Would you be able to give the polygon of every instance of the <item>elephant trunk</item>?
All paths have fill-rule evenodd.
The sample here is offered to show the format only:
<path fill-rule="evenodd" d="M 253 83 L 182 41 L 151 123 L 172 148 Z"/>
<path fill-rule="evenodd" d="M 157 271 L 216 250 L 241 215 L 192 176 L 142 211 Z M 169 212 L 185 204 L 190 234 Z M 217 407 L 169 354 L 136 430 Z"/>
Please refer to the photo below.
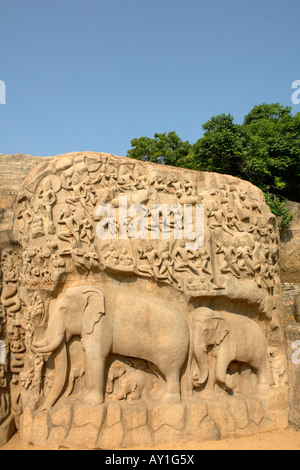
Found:
<path fill-rule="evenodd" d="M 63 322 L 63 316 L 58 308 L 54 308 L 50 313 L 50 317 L 48 326 L 45 338 L 41 341 L 37 343 L 32 344 L 32 348 L 36 353 L 44 354 L 56 351 L 65 340 L 65 334 L 66 336 L 65 328 Z"/>
<path fill-rule="evenodd" d="M 62 333 L 62 334 L 55 337 L 51 343 L 46 344 L 42 343 L 33 345 L 31 346 L 33 350 L 37 353 L 44 354 L 48 353 L 53 352 L 59 348 L 59 347 L 65 339 L 65 333 Z"/>
<path fill-rule="evenodd" d="M 40 411 L 49 410 L 57 400 L 61 394 L 64 388 L 67 376 L 68 362 L 66 343 L 66 333 L 63 325 L 58 315 L 58 311 L 54 311 L 49 324 L 46 339 L 38 343 L 32 344 L 31 348 L 35 353 L 42 354 L 52 353 L 53 354 L 55 369 L 55 376 L 53 385 L 45 401 L 41 406 Z"/>
<path fill-rule="evenodd" d="M 208 360 L 207 347 L 202 336 L 202 330 L 201 325 L 196 323 L 194 326 L 194 342 L 193 340 L 194 357 L 196 361 L 198 367 L 197 378 L 195 381 L 197 385 L 201 385 L 205 383 L 208 377 L 209 368 L 208 364 Z"/>
<path fill-rule="evenodd" d="M 55 366 L 55 377 L 53 385 L 50 392 L 42 406 L 41 405 L 40 411 L 49 410 L 55 403 L 61 394 L 64 388 L 66 380 L 67 374 L 68 362 L 67 353 L 67 349 L 64 341 L 57 350 L 53 353 Z"/>
<path fill-rule="evenodd" d="M 201 351 L 199 347 L 199 351 L 195 351 L 195 357 L 197 364 L 199 372 L 199 374 L 197 374 L 197 378 L 196 382 L 199 386 L 205 383 L 208 377 L 208 373 L 209 369 L 208 364 L 208 358 L 207 353 L 204 349 L 202 350 Z"/>

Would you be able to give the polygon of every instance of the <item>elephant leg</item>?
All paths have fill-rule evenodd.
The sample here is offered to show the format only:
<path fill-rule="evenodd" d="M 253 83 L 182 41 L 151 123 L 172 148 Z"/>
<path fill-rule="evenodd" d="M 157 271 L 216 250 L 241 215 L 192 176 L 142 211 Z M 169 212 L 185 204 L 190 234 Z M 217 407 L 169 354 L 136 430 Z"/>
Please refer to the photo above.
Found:
<path fill-rule="evenodd" d="M 166 403 L 179 403 L 181 400 L 180 378 L 180 369 L 174 369 L 164 373 L 166 380 L 166 391 L 162 401 Z"/>
<path fill-rule="evenodd" d="M 257 390 L 260 391 L 267 391 L 270 387 L 271 372 L 267 356 L 266 357 L 262 363 L 257 368 L 256 366 L 257 374 Z"/>
<path fill-rule="evenodd" d="M 94 343 L 89 344 L 89 342 L 85 340 L 85 350 L 86 370 L 85 374 L 86 380 L 87 393 L 84 399 L 85 404 L 90 405 L 98 405 L 104 403 L 105 389 L 105 385 L 104 381 L 105 371 L 106 356 L 104 356 L 100 350 L 100 348 L 96 348 Z"/>
<path fill-rule="evenodd" d="M 225 354 L 222 354 L 222 351 L 219 351 L 218 356 L 216 362 L 216 367 L 215 372 L 216 382 L 226 385 L 227 388 L 232 389 L 234 388 L 233 382 L 231 377 L 230 376 L 227 372 L 231 360 L 225 357 L 224 358 Z"/>

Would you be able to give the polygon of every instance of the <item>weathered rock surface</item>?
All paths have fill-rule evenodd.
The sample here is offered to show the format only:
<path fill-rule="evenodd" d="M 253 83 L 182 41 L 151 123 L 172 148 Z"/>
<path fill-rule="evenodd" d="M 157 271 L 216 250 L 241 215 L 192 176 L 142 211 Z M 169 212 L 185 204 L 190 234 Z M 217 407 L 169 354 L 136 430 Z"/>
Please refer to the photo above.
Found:
<path fill-rule="evenodd" d="M 283 325 L 282 294 L 279 272 L 279 235 L 274 217 L 265 203 L 262 192 L 249 183 L 227 175 L 191 171 L 138 162 L 103 153 L 85 152 L 37 159 L 26 156 L 26 165 L 22 166 L 22 156 L 12 156 L 11 162 L 18 176 L 10 186 L 7 165 L 8 156 L 1 156 L 5 180 L 2 218 L 0 230 L 2 284 L 0 317 L 2 353 L 0 385 L 5 399 L 1 404 L 1 425 L 12 414 L 25 442 L 44 446 L 98 448 L 126 447 L 161 444 L 189 440 L 219 439 L 286 427 L 288 414 L 288 375 Z"/>
<path fill-rule="evenodd" d="M 71 400 L 65 400 L 55 412 L 32 413 L 29 409 L 25 409 L 22 419 L 22 438 L 24 443 L 39 446 L 47 446 L 60 448 L 115 449 L 145 446 L 150 447 L 179 442 L 214 440 L 246 436 L 287 427 L 288 394 L 286 389 L 277 391 L 263 397 L 221 397 L 216 400 L 208 400 L 200 399 L 173 405 L 153 405 L 147 408 L 144 404 L 111 403 L 94 408 L 74 404 Z"/>
<path fill-rule="evenodd" d="M 280 257 L 281 279 L 283 283 L 300 283 L 300 204 L 298 203 L 289 201 L 287 205 L 289 209 L 293 214 L 294 218 L 289 228 L 284 230 L 281 235 L 281 252 Z"/>

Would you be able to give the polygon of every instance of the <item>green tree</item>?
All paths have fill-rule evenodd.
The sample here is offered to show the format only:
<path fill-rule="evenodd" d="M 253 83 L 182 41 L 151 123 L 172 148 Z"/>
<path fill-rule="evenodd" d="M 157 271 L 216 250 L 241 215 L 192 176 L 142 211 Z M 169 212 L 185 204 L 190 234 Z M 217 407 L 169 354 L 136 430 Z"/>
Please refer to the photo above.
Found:
<path fill-rule="evenodd" d="M 284 107 L 278 103 L 272 104 L 264 104 L 256 106 L 245 116 L 243 124 L 239 125 L 235 124 L 232 116 L 223 114 L 215 117 L 203 125 L 204 135 L 193 145 L 194 159 L 199 170 L 214 171 L 221 173 L 227 173 L 247 180 L 259 187 L 265 194 L 266 200 L 274 214 L 282 218 L 282 225 L 287 225 L 291 220 L 291 215 L 286 208 L 285 204 L 288 199 L 300 202 L 300 186 L 299 182 L 300 164 L 300 112 L 293 116 L 290 107 Z"/>
<path fill-rule="evenodd" d="M 286 116 L 290 116 L 292 108 L 283 106 L 278 103 L 272 104 L 263 103 L 263 104 L 255 106 L 244 118 L 243 124 L 246 125 L 250 124 L 256 121 L 260 121 L 264 119 L 275 122 L 282 118 Z"/>
<path fill-rule="evenodd" d="M 264 191 L 273 194 L 282 199 L 288 199 L 296 201 L 300 201 L 300 185 L 299 181 L 300 171 L 300 112 L 293 116 L 289 107 L 283 107 L 277 103 L 273 105 L 264 104 L 256 107 L 245 117 L 243 125 L 245 165 L 244 170 L 245 176 Z"/>
<path fill-rule="evenodd" d="M 196 142 L 193 147 L 193 155 L 196 168 L 200 170 L 229 174 L 237 176 L 242 176 L 243 162 L 243 148 L 241 138 L 241 126 L 234 124 L 234 118 L 230 115 L 223 114 L 212 118 L 202 126 L 205 132 L 203 137 Z"/>
<path fill-rule="evenodd" d="M 131 140 L 131 148 L 127 153 L 127 157 L 139 160 L 174 166 L 184 166 L 189 168 L 188 163 L 189 155 L 192 149 L 192 145 L 188 141 L 184 142 L 174 131 L 167 133 L 155 133 L 154 138 L 142 137 Z"/>
<path fill-rule="evenodd" d="M 255 107 L 246 115 L 242 124 L 236 124 L 232 115 L 223 114 L 213 117 L 202 126 L 205 134 L 194 144 L 182 141 L 174 131 L 169 133 L 155 134 L 153 138 L 143 137 L 131 140 L 132 149 L 127 152 L 127 156 L 135 159 L 197 170 L 216 172 L 236 176 L 249 181 L 259 187 L 264 193 L 267 201 L 273 213 L 282 218 L 282 225 L 288 225 L 292 218 L 286 207 L 286 200 L 300 201 L 300 113 L 292 115 L 292 108 L 283 106 L 278 103 L 270 104 L 264 103 Z"/>

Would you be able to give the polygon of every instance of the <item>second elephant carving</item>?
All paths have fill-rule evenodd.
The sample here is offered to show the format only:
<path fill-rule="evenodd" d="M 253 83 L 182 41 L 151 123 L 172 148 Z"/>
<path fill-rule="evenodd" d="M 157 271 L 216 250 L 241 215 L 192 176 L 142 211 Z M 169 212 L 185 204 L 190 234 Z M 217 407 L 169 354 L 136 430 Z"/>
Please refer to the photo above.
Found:
<path fill-rule="evenodd" d="M 74 336 L 80 336 L 85 355 L 85 370 L 86 390 L 85 403 L 94 405 L 103 403 L 105 394 L 105 370 L 107 359 L 110 354 L 117 354 L 139 358 L 153 363 L 164 376 L 166 383 L 166 390 L 162 401 L 167 402 L 181 401 L 180 373 L 189 353 L 190 337 L 188 322 L 181 312 L 170 303 L 148 295 L 134 294 L 123 291 L 110 290 L 91 285 L 70 288 L 55 302 L 50 311 L 46 337 L 41 343 L 34 342 L 32 348 L 40 354 L 53 353 L 55 362 L 55 376 L 54 385 L 41 408 L 48 409 L 56 402 L 64 388 L 67 376 L 68 362 L 66 345 Z"/>
<path fill-rule="evenodd" d="M 208 356 L 209 347 L 211 348 L 214 361 L 214 371 L 215 381 L 229 389 L 233 389 L 234 385 L 228 372 L 229 365 L 234 361 L 245 363 L 253 369 L 257 375 L 257 390 L 262 391 L 268 390 L 272 379 L 267 350 L 267 343 L 264 335 L 261 329 L 256 322 L 244 316 L 226 312 L 217 312 L 205 307 L 194 310 L 192 322 L 193 324 L 193 341 L 194 355 L 199 369 L 199 373 L 197 381 L 198 386 L 206 382 L 209 373 Z"/>
<path fill-rule="evenodd" d="M 50 409 L 60 397 L 66 384 L 68 367 L 67 345 L 73 337 L 80 337 L 85 361 L 85 391 L 84 402 L 91 405 L 102 404 L 105 399 L 105 392 L 112 394 L 115 379 L 119 378 L 118 391 L 115 395 L 117 399 L 140 399 L 145 386 L 143 373 L 134 370 L 124 375 L 125 369 L 119 365 L 121 372 L 117 373 L 117 368 L 111 369 L 106 382 L 106 373 L 109 355 L 117 355 L 125 357 L 138 358 L 155 366 L 165 382 L 163 402 L 178 402 L 182 399 L 181 376 L 184 365 L 188 364 L 187 372 L 186 393 L 191 393 L 193 385 L 198 387 L 206 382 L 210 373 L 215 382 L 228 389 L 233 389 L 234 385 L 228 370 L 233 361 L 244 363 L 257 374 L 257 391 L 267 390 L 272 380 L 265 336 L 257 323 L 245 316 L 226 312 L 217 312 L 205 307 L 201 307 L 193 311 L 189 318 L 170 303 L 146 294 L 135 294 L 120 290 L 116 291 L 104 286 L 87 285 L 69 288 L 51 305 L 46 335 L 42 342 L 33 341 L 31 348 L 40 354 L 53 353 L 55 365 L 55 377 L 53 386 L 41 409 Z M 213 351 L 213 371 L 209 365 L 209 351 Z M 193 357 L 196 362 L 198 370 L 192 378 Z"/>

